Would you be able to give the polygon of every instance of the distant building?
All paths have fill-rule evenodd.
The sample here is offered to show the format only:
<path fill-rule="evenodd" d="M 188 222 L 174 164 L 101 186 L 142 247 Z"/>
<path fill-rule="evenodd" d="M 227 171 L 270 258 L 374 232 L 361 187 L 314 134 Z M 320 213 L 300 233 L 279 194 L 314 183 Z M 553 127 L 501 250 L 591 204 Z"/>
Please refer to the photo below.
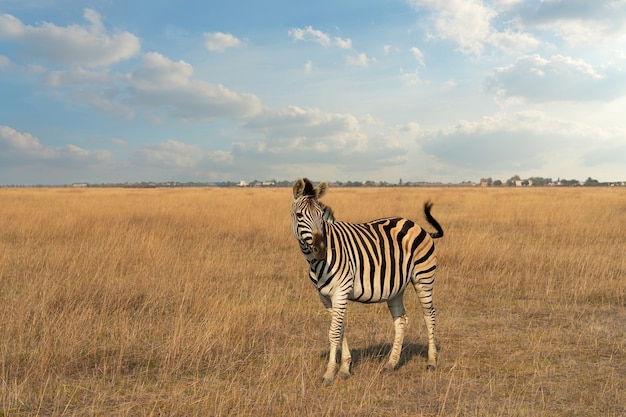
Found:
<path fill-rule="evenodd" d="M 526 180 L 515 180 L 515 186 L 518 187 L 532 186 L 533 185 L 533 181 L 530 179 Z"/>

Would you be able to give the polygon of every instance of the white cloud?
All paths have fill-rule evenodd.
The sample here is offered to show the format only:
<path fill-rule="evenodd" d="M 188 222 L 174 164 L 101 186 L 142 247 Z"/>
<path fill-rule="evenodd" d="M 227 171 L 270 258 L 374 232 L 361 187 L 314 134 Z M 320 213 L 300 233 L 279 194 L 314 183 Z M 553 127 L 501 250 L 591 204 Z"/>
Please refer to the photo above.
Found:
<path fill-rule="evenodd" d="M 110 65 L 124 59 L 133 58 L 140 50 L 140 42 L 138 38 L 129 32 L 119 32 L 111 35 L 107 33 L 98 13 L 91 9 L 86 9 L 83 16 L 91 24 L 87 26 L 72 25 L 65 27 L 61 27 L 45 22 L 36 26 L 26 25 L 14 16 L 7 14 L 0 15 L 0 40 L 14 42 L 22 45 L 27 53 L 41 59 L 63 65 L 76 65 L 90 67 Z"/>
<path fill-rule="evenodd" d="M 434 0 L 414 0 L 410 3 L 417 8 L 430 8 L 437 14 L 433 18 L 434 31 L 432 37 L 451 40 L 457 43 L 462 53 L 480 55 L 483 51 L 485 42 L 491 31 L 490 21 L 497 14 L 494 10 L 486 6 L 479 0 L 454 0 L 443 2 Z"/>
<path fill-rule="evenodd" d="M 418 141 L 424 151 L 436 157 L 443 164 L 443 169 L 459 171 L 466 170 L 476 172 L 476 167 L 480 167 L 484 175 L 507 175 L 522 174 L 530 172 L 543 172 L 542 176 L 567 176 L 571 170 L 579 172 L 592 163 L 585 161 L 598 160 L 599 150 L 614 149 L 626 149 L 623 142 L 625 131 L 608 129 L 583 123 L 551 117 L 543 112 L 535 111 L 522 111 L 511 116 L 500 114 L 483 118 L 478 121 L 460 121 L 454 126 L 442 129 L 425 129 L 419 132 Z M 625 157 L 622 163 L 623 168 L 626 163 Z"/>
<path fill-rule="evenodd" d="M 106 164 L 112 162 L 112 154 L 108 151 L 90 151 L 72 144 L 68 144 L 62 147 L 54 147 L 41 144 L 40 141 L 29 133 L 20 132 L 8 126 L 0 126 L 0 160 L 5 168 L 12 166 L 26 166 L 34 164 L 42 165 L 46 165 L 51 167 L 65 165 L 80 166 L 89 167 L 95 164 Z"/>
<path fill-rule="evenodd" d="M 130 103 L 146 108 L 150 108 L 162 111 L 165 116 L 179 118 L 186 120 L 212 120 L 218 118 L 230 118 L 237 119 L 251 116 L 262 111 L 263 107 L 261 100 L 253 94 L 246 93 L 240 94 L 229 89 L 220 84 L 215 85 L 193 78 L 193 66 L 183 61 L 175 62 L 160 54 L 153 52 L 144 55 L 140 66 L 130 77 L 129 84 L 128 99 Z"/>
<path fill-rule="evenodd" d="M 346 62 L 350 65 L 354 66 L 367 67 L 371 62 L 375 62 L 375 59 L 370 58 L 364 53 L 357 53 L 352 55 L 348 55 L 346 58 Z"/>
<path fill-rule="evenodd" d="M 510 27 L 500 30 L 495 25 L 495 19 L 499 17 L 498 12 L 495 8 L 488 6 L 483 0 L 452 0 L 443 2 L 436 0 L 409 0 L 410 4 L 417 9 L 427 9 L 432 11 L 431 22 L 432 24 L 430 38 L 449 40 L 456 43 L 460 51 L 465 54 L 482 55 L 486 46 L 494 46 L 507 52 L 514 52 L 532 50 L 542 43 L 529 33 L 513 31 Z M 510 7 L 513 2 L 499 4 L 504 9 Z"/>
<path fill-rule="evenodd" d="M 232 173 L 245 178 L 288 178 L 302 175 L 302 169 L 329 167 L 336 172 L 367 172 L 388 166 L 406 163 L 406 142 L 401 141 L 397 132 L 386 129 L 383 124 L 366 114 L 360 121 L 354 115 L 328 112 L 318 109 L 289 106 L 278 110 L 268 110 L 250 118 L 241 125 L 242 130 L 235 135 L 241 139 L 233 143 L 230 151 L 205 151 L 199 147 L 172 140 L 154 145 L 145 146 L 133 155 L 132 162 L 143 167 L 164 168 L 191 176 L 192 172 L 210 172 L 213 179 L 229 179 Z"/>
<path fill-rule="evenodd" d="M 308 26 L 304 28 L 293 28 L 288 31 L 289 36 L 291 36 L 294 40 L 299 41 L 307 41 L 317 43 L 324 46 L 329 46 L 331 43 L 330 37 L 326 34 L 321 31 L 313 29 L 312 26 Z"/>
<path fill-rule="evenodd" d="M 78 103 L 85 103 L 102 112 L 113 116 L 132 120 L 135 114 L 132 108 L 120 100 L 120 91 L 126 89 L 128 82 L 127 74 L 111 73 L 106 69 L 87 69 L 80 67 L 73 67 L 67 70 L 53 71 L 43 70 L 44 81 L 46 85 L 55 89 L 55 97 L 67 98 L 73 107 Z"/>
<path fill-rule="evenodd" d="M 235 160 L 245 159 L 256 165 L 261 160 L 263 165 L 273 164 L 283 167 L 295 164 L 313 165 L 326 164 L 335 164 L 339 170 L 347 171 L 362 170 L 366 171 L 391 163 L 397 164 L 402 162 L 407 151 L 405 147 L 370 117 L 364 117 L 362 123 L 352 114 L 333 113 L 314 108 L 301 108 L 294 105 L 283 109 L 266 112 L 247 121 L 242 127 L 257 134 L 259 139 L 252 143 L 239 142 L 233 149 Z"/>
<path fill-rule="evenodd" d="M 496 68 L 491 76 L 486 79 L 485 83 L 487 90 L 495 94 L 499 99 L 522 98 L 528 101 L 542 102 L 547 101 L 580 101 L 611 100 L 626 95 L 626 73 L 621 69 L 620 62 L 616 60 L 603 68 L 596 68 L 583 60 L 560 55 L 555 55 L 549 58 L 544 58 L 536 54 L 519 58 L 509 66 Z"/>
<path fill-rule="evenodd" d="M 108 71 L 99 71 L 89 70 L 81 67 L 78 67 L 67 70 L 49 72 L 45 81 L 49 86 L 57 87 L 65 85 L 86 83 L 84 84 L 109 84 L 112 80 L 112 78 Z"/>
<path fill-rule="evenodd" d="M 143 55 L 141 63 L 139 67 L 132 75 L 132 83 L 134 87 L 143 90 L 156 90 L 188 87 L 194 72 L 192 65 L 182 60 L 175 62 L 157 52 L 151 52 Z"/>
<path fill-rule="evenodd" d="M 368 57 L 366 53 L 356 51 L 353 48 L 351 39 L 336 37 L 332 38 L 327 34 L 321 31 L 312 28 L 312 26 L 308 26 L 304 28 L 293 28 L 288 31 L 289 35 L 296 41 L 301 41 L 317 43 L 325 47 L 329 47 L 333 46 L 343 50 L 349 51 L 349 53 L 346 57 L 346 64 L 353 66 L 367 67 L 371 62 L 375 62 L 375 59 Z"/>
<path fill-rule="evenodd" d="M 56 71 L 42 70 L 44 84 L 54 89 L 54 96 L 71 104 L 84 103 L 106 114 L 127 119 L 133 119 L 139 111 L 147 111 L 147 119 L 160 122 L 167 118 L 175 118 L 183 120 L 210 121 L 219 118 L 237 119 L 250 116 L 262 111 L 264 105 L 257 96 L 247 93 L 237 93 L 220 84 L 212 84 L 194 77 L 194 69 L 191 64 L 182 60 L 174 61 L 157 52 L 143 54 L 142 60 L 131 73 L 115 73 L 105 68 L 91 69 L 76 67 Z"/>
<path fill-rule="evenodd" d="M 401 79 L 405 82 L 411 86 L 418 86 L 424 83 L 418 72 L 419 67 L 425 67 L 424 54 L 418 47 L 412 46 L 409 51 L 416 61 L 418 65 L 418 68 L 412 71 L 407 71 L 403 68 L 400 68 L 401 75 Z"/>
<path fill-rule="evenodd" d="M 347 138 L 351 136 L 358 136 L 359 125 L 357 120 L 353 115 L 327 112 L 314 108 L 303 108 L 296 106 L 289 106 L 283 109 L 266 111 L 246 121 L 242 127 L 262 132 L 266 138 L 273 139 L 309 138 L 313 140 L 329 138 L 334 140 L 341 136 Z"/>
<path fill-rule="evenodd" d="M 54 157 L 57 153 L 53 148 L 43 146 L 36 137 L 34 137 L 29 133 L 21 133 L 8 126 L 0 126 L 0 149 L 2 149 L 1 153 L 5 159 L 9 154 L 16 155 L 26 156 L 38 159 L 45 159 Z"/>
<path fill-rule="evenodd" d="M 626 2 L 622 1 L 608 0 L 587 1 L 581 0 L 571 1 L 544 0 L 534 5 L 521 4 L 513 10 L 521 23 L 527 26 L 554 33 L 572 45 L 592 45 L 596 47 L 601 45 L 612 44 L 619 45 L 626 41 Z"/>
<path fill-rule="evenodd" d="M 207 153 L 207 156 L 209 161 L 215 164 L 228 165 L 232 165 L 234 161 L 232 154 L 230 152 L 222 151 L 215 151 Z"/>
<path fill-rule="evenodd" d="M 352 41 L 348 38 L 349 39 L 344 39 L 337 37 L 334 38 L 334 39 L 337 46 L 341 48 L 342 49 L 352 49 Z"/>
<path fill-rule="evenodd" d="M 129 120 L 133 119 L 135 115 L 135 111 L 129 106 L 121 102 L 116 98 L 107 97 L 106 94 L 102 95 L 97 92 L 76 92 L 72 96 L 79 99 L 84 102 L 88 103 L 96 109 L 111 116 Z"/>
<path fill-rule="evenodd" d="M 417 71 L 406 72 L 402 67 L 400 70 L 401 75 L 400 76 L 402 80 L 411 86 L 418 86 L 423 84 L 424 82 L 419 75 Z"/>
<path fill-rule="evenodd" d="M 500 10 L 506 10 L 516 5 L 524 2 L 526 0 L 494 0 L 493 2 L 496 7 Z"/>
<path fill-rule="evenodd" d="M 133 162 L 143 165 L 155 166 L 169 168 L 191 168 L 196 166 L 202 159 L 202 152 L 201 148 L 195 145 L 186 144 L 176 140 L 169 140 L 165 142 L 146 146 L 138 151 L 133 156 Z"/>
<path fill-rule="evenodd" d="M 418 64 L 422 66 L 423 68 L 425 65 L 424 60 L 424 56 L 422 52 L 419 48 L 415 47 L 412 47 L 410 50 L 411 53 L 414 57 Z"/>
<path fill-rule="evenodd" d="M 217 52 L 224 52 L 228 48 L 236 48 L 241 46 L 241 40 L 231 34 L 227 33 L 217 32 L 212 33 L 204 33 L 205 40 L 205 44 L 206 48 L 210 51 Z"/>
<path fill-rule="evenodd" d="M 503 31 L 494 31 L 487 37 L 485 41 L 490 44 L 508 53 L 517 53 L 520 51 L 530 51 L 539 48 L 543 43 L 529 33 L 517 32 L 507 29 Z"/>
<path fill-rule="evenodd" d="M 331 46 L 335 46 L 343 49 L 352 50 L 352 39 L 336 37 L 332 38 L 327 34 L 321 31 L 314 29 L 311 25 L 304 28 L 293 28 L 288 31 L 288 34 L 296 41 L 303 41 L 316 43 L 326 47 Z"/>

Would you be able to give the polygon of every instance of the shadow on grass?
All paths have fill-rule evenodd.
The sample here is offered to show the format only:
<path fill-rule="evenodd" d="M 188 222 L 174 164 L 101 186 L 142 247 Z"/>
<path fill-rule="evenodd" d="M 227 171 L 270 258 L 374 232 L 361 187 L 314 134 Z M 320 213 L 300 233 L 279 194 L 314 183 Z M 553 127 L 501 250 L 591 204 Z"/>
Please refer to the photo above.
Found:
<path fill-rule="evenodd" d="M 370 360 L 381 362 L 385 362 L 388 360 L 392 347 L 392 343 L 382 343 L 364 348 L 350 349 L 352 357 L 352 364 L 351 368 L 358 366 L 360 362 Z M 428 358 L 428 344 L 412 343 L 408 343 L 403 346 L 401 353 L 399 362 L 395 369 L 403 367 L 404 365 L 415 357 Z M 326 351 L 320 355 L 323 359 L 328 360 L 330 352 Z M 340 360 L 340 350 L 337 357 L 338 363 Z"/>

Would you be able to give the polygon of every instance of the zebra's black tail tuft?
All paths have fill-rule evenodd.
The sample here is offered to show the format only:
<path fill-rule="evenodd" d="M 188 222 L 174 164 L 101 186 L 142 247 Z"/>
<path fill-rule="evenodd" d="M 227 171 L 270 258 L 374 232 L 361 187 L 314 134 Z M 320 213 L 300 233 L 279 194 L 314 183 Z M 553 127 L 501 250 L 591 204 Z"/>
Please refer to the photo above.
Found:
<path fill-rule="evenodd" d="M 437 231 L 436 233 L 429 232 L 429 234 L 433 239 L 440 238 L 444 237 L 444 232 L 442 228 L 438 222 L 434 218 L 430 213 L 433 203 L 427 200 L 424 205 L 424 213 L 427 220 Z"/>

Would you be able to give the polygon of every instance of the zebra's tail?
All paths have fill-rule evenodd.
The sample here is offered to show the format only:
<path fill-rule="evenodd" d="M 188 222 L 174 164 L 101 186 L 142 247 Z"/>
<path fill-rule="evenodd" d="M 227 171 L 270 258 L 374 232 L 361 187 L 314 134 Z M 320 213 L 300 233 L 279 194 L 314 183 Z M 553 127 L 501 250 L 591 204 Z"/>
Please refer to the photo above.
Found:
<path fill-rule="evenodd" d="M 427 220 L 437 231 L 436 233 L 429 232 L 429 234 L 433 239 L 440 238 L 444 237 L 444 232 L 442 228 L 438 222 L 434 218 L 430 213 L 433 203 L 427 200 L 424 205 L 424 213 Z"/>

